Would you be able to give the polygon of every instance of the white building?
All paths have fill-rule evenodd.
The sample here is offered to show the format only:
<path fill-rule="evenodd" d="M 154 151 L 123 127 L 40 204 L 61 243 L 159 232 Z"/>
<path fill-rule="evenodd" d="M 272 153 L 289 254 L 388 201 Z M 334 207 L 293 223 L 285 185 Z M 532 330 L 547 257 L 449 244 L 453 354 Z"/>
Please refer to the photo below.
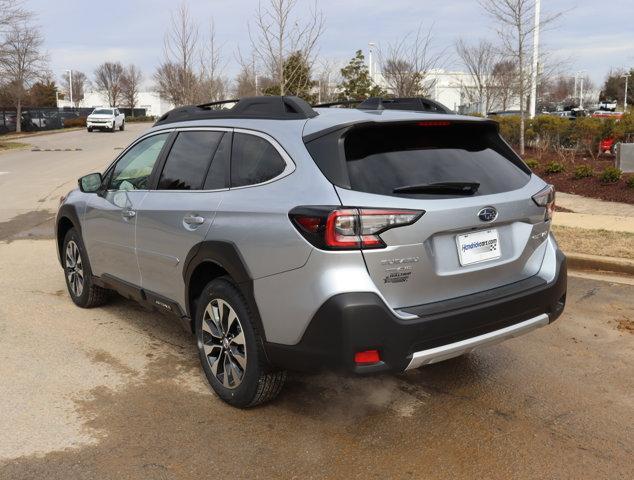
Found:
<path fill-rule="evenodd" d="M 160 98 L 156 92 L 148 91 L 138 93 L 138 101 L 135 108 L 141 108 L 146 110 L 146 115 L 158 117 L 175 107 L 172 104 Z M 102 93 L 91 91 L 85 93 L 84 99 L 79 104 L 79 108 L 93 108 L 101 106 L 107 106 L 108 102 Z M 68 107 L 75 107 L 75 105 L 71 105 L 70 99 L 58 99 L 57 104 L 57 108 Z"/>
<path fill-rule="evenodd" d="M 455 111 L 462 113 L 481 113 L 481 105 L 471 102 L 470 97 L 467 93 L 469 89 L 476 89 L 476 83 L 474 77 L 468 73 L 457 71 L 446 71 L 442 69 L 435 69 L 426 74 L 424 82 L 427 86 L 430 92 L 428 96 L 433 100 L 437 101 Z M 374 82 L 389 92 L 389 86 L 380 72 L 372 74 Z M 515 96 L 506 107 L 506 110 L 519 110 L 519 98 Z M 500 110 L 501 106 L 494 106 L 488 110 Z"/>

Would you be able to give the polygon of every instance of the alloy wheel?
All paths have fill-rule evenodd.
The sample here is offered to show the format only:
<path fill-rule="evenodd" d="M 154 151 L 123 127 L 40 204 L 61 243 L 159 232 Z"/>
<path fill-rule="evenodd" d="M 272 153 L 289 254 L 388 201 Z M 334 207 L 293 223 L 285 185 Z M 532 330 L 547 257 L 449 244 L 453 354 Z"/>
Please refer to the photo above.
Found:
<path fill-rule="evenodd" d="M 225 387 L 231 389 L 238 387 L 244 378 L 247 362 L 246 341 L 241 323 L 234 309 L 225 301 L 221 299 L 212 299 L 205 308 L 202 321 L 202 348 L 212 373 L 217 380 Z"/>
<path fill-rule="evenodd" d="M 70 289 L 73 296 L 78 297 L 82 296 L 84 285 L 84 273 L 83 264 L 80 251 L 77 244 L 73 239 L 67 243 L 65 260 L 66 268 L 66 273 Z"/>

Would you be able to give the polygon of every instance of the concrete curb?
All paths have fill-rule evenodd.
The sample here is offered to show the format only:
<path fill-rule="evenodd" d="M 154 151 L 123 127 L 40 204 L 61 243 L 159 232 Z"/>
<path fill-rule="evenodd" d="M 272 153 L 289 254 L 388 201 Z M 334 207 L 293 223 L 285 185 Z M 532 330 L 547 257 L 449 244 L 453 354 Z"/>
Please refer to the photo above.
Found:
<path fill-rule="evenodd" d="M 0 140 L 3 140 L 9 142 L 15 140 L 29 138 L 33 138 L 48 135 L 52 135 L 61 133 L 82 130 L 86 127 L 69 127 L 69 128 L 46 130 L 30 133 L 11 134 L 7 134 L 0 136 Z"/>
<path fill-rule="evenodd" d="M 565 252 L 570 270 L 595 270 L 606 271 L 630 275 L 634 275 L 634 260 L 612 257 L 591 255 L 576 253 L 569 253 Z"/>

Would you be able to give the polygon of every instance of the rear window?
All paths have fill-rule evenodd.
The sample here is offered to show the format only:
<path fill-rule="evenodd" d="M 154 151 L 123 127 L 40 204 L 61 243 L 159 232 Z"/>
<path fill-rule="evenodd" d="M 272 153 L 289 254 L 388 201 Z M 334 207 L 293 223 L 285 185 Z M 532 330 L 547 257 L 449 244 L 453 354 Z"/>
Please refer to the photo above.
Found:
<path fill-rule="evenodd" d="M 444 193 L 394 192 L 405 187 L 444 183 L 479 183 L 475 195 L 486 195 L 510 191 L 523 187 L 531 177 L 529 171 L 509 147 L 501 139 L 492 124 L 437 122 L 430 121 L 412 124 L 382 125 L 353 128 L 346 134 L 344 144 L 345 162 L 350 188 L 357 191 L 386 195 L 402 196 L 416 198 L 433 198 L 459 196 L 454 193 Z"/>

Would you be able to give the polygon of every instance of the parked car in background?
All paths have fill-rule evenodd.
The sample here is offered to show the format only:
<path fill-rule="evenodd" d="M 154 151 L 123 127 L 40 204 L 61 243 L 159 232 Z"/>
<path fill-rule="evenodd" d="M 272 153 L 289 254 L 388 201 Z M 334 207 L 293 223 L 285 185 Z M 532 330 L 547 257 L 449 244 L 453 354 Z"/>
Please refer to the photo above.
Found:
<path fill-rule="evenodd" d="M 120 112 L 118 108 L 96 108 L 87 118 L 86 124 L 88 133 L 93 131 L 93 129 L 108 130 L 112 132 L 116 131 L 117 128 L 122 131 L 125 129 L 125 115 Z"/>

